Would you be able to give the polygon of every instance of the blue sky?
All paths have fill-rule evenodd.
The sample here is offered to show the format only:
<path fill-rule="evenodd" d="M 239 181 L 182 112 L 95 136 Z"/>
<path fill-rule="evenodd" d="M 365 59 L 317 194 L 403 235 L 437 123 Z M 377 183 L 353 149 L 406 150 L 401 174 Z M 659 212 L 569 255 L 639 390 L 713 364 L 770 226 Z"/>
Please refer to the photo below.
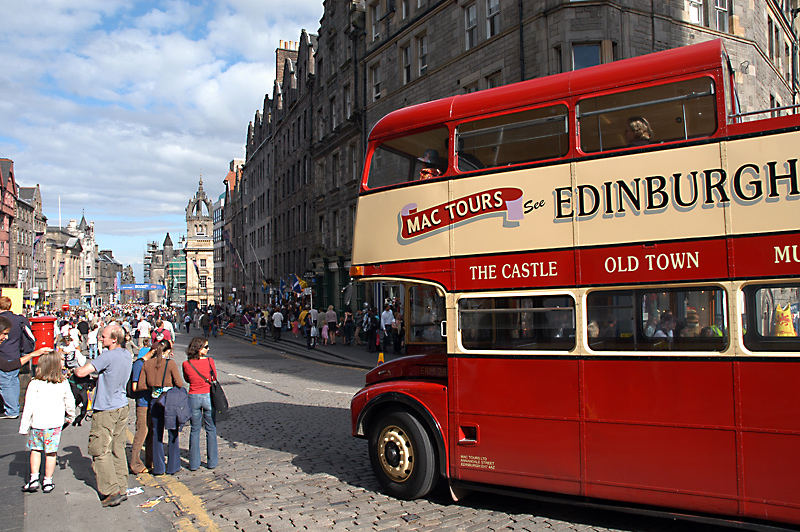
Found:
<path fill-rule="evenodd" d="M 58 225 L 60 196 L 62 224 L 80 218 L 83 210 L 88 220 L 94 220 L 100 248 L 111 248 L 120 262 L 132 265 L 141 281 L 142 257 L 147 241 L 162 241 L 169 230 L 174 241 L 185 232 L 184 211 L 202 173 L 205 189 L 213 202 L 223 190 L 222 182 L 231 159 L 243 157 L 247 125 L 271 89 L 275 75 L 275 52 L 280 40 L 298 41 L 301 28 L 316 34 L 323 11 L 322 0 L 246 0 L 141 2 L 126 0 L 5 0 L 0 3 L 0 65 L 0 156 L 14 160 L 17 181 L 24 187 L 40 184 L 49 225 Z"/>

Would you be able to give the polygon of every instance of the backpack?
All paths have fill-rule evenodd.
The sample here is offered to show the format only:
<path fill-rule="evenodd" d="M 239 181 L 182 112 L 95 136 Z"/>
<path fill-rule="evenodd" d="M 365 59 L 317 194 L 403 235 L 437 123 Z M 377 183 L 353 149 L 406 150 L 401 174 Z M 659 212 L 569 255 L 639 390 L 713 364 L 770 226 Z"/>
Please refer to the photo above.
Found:
<path fill-rule="evenodd" d="M 30 328 L 29 324 L 26 320 L 20 322 L 21 335 L 20 338 L 20 351 L 22 354 L 26 354 L 30 353 L 35 350 L 36 343 L 36 339 L 33 334 Z"/>

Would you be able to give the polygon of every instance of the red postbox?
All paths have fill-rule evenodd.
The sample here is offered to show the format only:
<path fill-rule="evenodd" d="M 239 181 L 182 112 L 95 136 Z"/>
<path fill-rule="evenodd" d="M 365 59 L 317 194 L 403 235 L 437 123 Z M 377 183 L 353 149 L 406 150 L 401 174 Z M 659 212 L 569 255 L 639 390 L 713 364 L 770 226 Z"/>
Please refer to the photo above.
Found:
<path fill-rule="evenodd" d="M 31 328 L 36 341 L 35 345 L 35 349 L 46 347 L 54 348 L 54 322 L 56 321 L 56 317 L 52 316 L 40 316 L 36 317 L 30 318 Z M 32 361 L 34 365 L 38 363 L 38 357 L 34 357 Z"/>

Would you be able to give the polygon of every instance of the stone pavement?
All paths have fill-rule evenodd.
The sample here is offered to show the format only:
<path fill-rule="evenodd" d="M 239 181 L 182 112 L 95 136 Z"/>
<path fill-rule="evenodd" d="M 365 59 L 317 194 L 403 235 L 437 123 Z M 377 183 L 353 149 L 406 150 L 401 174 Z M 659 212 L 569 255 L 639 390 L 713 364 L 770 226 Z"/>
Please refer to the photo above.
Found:
<path fill-rule="evenodd" d="M 269 335 L 266 339 L 257 335 L 256 339 L 257 345 L 283 350 L 293 355 L 331 364 L 367 369 L 372 369 L 377 365 L 378 357 L 378 352 L 368 352 L 365 345 L 345 345 L 341 338 L 337 338 L 337 343 L 333 345 L 322 345 L 318 343 L 314 349 L 307 349 L 305 339 L 301 334 L 296 337 L 289 331 L 282 331 L 281 340 L 276 342 Z M 252 337 L 246 338 L 243 326 L 238 325 L 224 330 L 223 337 L 227 335 L 242 339 L 249 340 L 252 344 Z M 400 356 L 393 353 L 391 349 L 384 353 L 384 361 L 387 362 Z"/>

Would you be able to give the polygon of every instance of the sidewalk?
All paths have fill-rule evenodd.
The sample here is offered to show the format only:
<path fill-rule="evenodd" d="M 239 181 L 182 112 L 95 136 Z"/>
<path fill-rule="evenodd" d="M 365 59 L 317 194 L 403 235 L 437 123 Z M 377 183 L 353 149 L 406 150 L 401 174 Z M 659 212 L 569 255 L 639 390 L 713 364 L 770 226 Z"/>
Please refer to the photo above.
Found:
<path fill-rule="evenodd" d="M 373 369 L 377 364 L 379 352 L 368 352 L 365 345 L 344 345 L 342 339 L 338 337 L 336 345 L 318 345 L 313 349 L 307 349 L 305 338 L 300 334 L 296 337 L 289 331 L 282 331 L 281 340 L 276 342 L 269 336 L 266 340 L 257 336 L 258 345 L 285 351 L 290 354 L 318 361 L 337 365 L 355 367 L 365 369 Z M 238 325 L 234 327 L 225 329 L 223 334 L 252 341 L 251 337 L 245 339 L 244 326 Z M 388 352 L 384 352 L 384 363 L 400 357 L 402 355 L 394 355 L 389 348 Z"/>
<path fill-rule="evenodd" d="M 29 472 L 29 454 L 25 449 L 26 437 L 18 433 L 19 419 L 0 419 L 0 472 L 0 492 L 4 493 L 0 501 L 0 532 L 22 532 L 24 528 L 24 499 L 20 488 L 25 482 Z"/>

